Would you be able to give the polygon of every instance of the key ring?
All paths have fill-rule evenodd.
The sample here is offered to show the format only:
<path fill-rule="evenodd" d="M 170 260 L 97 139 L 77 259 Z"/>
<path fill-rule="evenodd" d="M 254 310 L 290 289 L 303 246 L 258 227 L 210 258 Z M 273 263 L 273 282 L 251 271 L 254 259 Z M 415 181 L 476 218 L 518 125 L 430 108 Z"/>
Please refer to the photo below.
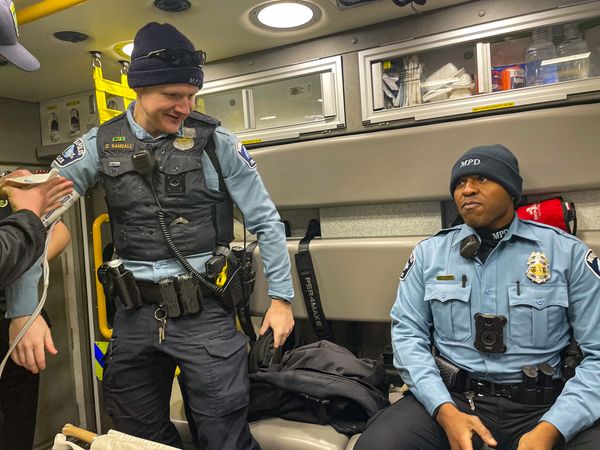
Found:
<path fill-rule="evenodd" d="M 161 304 L 154 312 L 154 316 L 157 321 L 161 321 L 166 320 L 167 316 L 167 313 Z"/>

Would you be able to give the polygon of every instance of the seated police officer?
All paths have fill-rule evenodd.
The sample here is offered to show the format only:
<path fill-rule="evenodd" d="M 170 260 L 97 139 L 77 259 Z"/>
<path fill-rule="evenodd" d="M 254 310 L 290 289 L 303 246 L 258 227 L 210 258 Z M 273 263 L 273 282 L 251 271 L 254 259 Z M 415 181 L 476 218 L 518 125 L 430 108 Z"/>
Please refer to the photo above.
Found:
<path fill-rule="evenodd" d="M 294 297 L 283 225 L 257 171 L 255 162 L 241 143 L 215 119 L 193 111 L 195 96 L 203 82 L 203 52 L 197 52 L 191 42 L 172 25 L 152 22 L 141 28 L 136 35 L 128 79 L 138 98 L 127 111 L 88 133 L 55 159 L 53 166 L 74 183 L 77 194 L 83 194 L 99 180 L 105 190 L 115 248 L 119 258 L 110 262 L 105 273 L 118 296 L 111 343 L 106 358 L 103 384 L 104 402 L 117 430 L 161 443 L 181 447 L 179 435 L 170 420 L 169 403 L 176 365 L 180 367 L 179 383 L 186 395 L 188 418 L 204 450 L 258 449 L 247 424 L 249 393 L 246 344 L 248 338 L 235 330 L 234 309 L 238 291 L 231 288 L 234 277 L 227 247 L 233 238 L 232 199 L 243 213 L 248 229 L 257 235 L 272 301 L 261 328 L 261 334 L 272 328 L 276 347 L 283 343 L 294 325 L 289 301 Z"/>
<path fill-rule="evenodd" d="M 600 449 L 600 430 L 596 422 L 600 416 L 600 272 L 597 256 L 580 240 L 553 227 L 517 219 L 514 206 L 520 201 L 522 183 L 517 160 L 509 150 L 500 145 L 473 148 L 461 156 L 452 169 L 450 190 L 465 224 L 444 230 L 418 244 L 401 274 L 397 298 L 391 313 L 394 362 L 411 391 L 408 395 L 387 409 L 373 421 L 356 446 L 357 450 L 416 449 L 425 450 L 481 448 L 483 442 L 498 449 L 543 450 L 554 448 Z M 573 337 L 580 346 L 583 359 L 573 375 L 573 364 L 561 365 L 561 354 Z"/>

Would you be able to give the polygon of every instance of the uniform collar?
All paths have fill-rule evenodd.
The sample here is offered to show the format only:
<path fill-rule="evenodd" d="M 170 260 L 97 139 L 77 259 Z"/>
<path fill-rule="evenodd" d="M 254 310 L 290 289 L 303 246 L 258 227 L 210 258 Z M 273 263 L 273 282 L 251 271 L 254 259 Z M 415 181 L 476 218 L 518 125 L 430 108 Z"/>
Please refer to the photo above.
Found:
<path fill-rule="evenodd" d="M 151 140 L 149 141 L 154 141 L 168 136 L 168 134 L 162 134 L 157 137 L 151 135 L 141 126 L 135 122 L 133 114 L 134 107 L 136 102 L 134 100 L 129 106 L 126 112 L 126 116 L 132 132 L 133 132 L 137 139 L 144 141 Z M 183 122 L 176 134 L 179 138 L 183 136 Z"/>
<path fill-rule="evenodd" d="M 518 218 L 515 213 L 515 216 L 509 227 L 508 231 L 502 240 L 503 241 L 510 241 L 513 237 L 539 242 L 540 238 L 533 233 L 533 228 L 531 227 L 525 222 Z M 455 236 L 452 243 L 452 247 L 458 244 L 465 238 L 474 234 L 480 240 L 476 230 L 465 224 L 462 225 L 460 225 L 459 231 Z"/>

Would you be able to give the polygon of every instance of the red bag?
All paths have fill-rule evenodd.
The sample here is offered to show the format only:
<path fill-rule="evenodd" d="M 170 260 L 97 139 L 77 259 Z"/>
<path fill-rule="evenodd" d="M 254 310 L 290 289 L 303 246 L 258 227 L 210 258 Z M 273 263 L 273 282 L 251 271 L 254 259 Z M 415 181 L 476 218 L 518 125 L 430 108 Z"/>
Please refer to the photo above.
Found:
<path fill-rule="evenodd" d="M 535 221 L 556 227 L 571 234 L 575 235 L 577 224 L 576 213 L 574 203 L 570 202 L 565 202 L 560 196 L 548 199 L 518 207 L 516 212 L 519 218 L 526 220 L 530 220 Z"/>

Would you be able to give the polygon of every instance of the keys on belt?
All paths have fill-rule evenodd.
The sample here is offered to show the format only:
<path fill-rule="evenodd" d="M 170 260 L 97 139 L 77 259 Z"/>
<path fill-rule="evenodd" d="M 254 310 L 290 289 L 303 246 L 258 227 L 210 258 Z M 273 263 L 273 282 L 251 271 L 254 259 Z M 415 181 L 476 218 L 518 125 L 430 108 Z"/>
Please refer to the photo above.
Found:
<path fill-rule="evenodd" d="M 161 344 L 166 338 L 167 313 L 163 307 L 159 306 L 154 313 L 154 317 L 158 323 L 158 343 Z"/>

